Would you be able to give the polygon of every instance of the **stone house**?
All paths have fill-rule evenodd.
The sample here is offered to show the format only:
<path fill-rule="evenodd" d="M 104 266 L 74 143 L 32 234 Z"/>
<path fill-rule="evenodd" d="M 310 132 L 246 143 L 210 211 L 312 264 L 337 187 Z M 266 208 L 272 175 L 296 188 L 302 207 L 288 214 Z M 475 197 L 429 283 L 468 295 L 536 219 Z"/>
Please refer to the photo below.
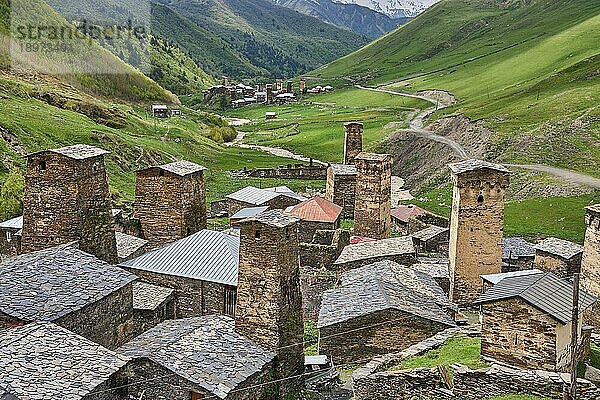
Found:
<path fill-rule="evenodd" d="M 402 350 L 454 325 L 454 315 L 456 308 L 433 279 L 428 275 L 390 261 L 382 261 L 352 270 L 342 275 L 340 287 L 324 292 L 318 321 L 319 335 L 319 353 L 330 356 L 333 362 L 337 364 L 353 362 L 364 363 L 376 356 Z"/>
<path fill-rule="evenodd" d="M 448 218 L 436 215 L 416 205 L 410 204 L 406 205 L 400 205 L 391 210 L 392 229 L 402 235 L 408 235 L 421 230 L 431 225 L 447 228 L 449 224 Z"/>
<path fill-rule="evenodd" d="M 481 338 L 481 355 L 521 368 L 557 371 L 567 371 L 570 364 L 570 348 L 572 326 L 573 284 L 550 272 L 544 272 L 523 276 L 516 276 L 504 278 L 481 296 L 474 304 L 481 306 L 482 333 Z M 596 298 L 582 290 L 580 304 L 582 313 L 596 302 Z M 579 318 L 579 329 L 581 332 L 581 318 Z"/>
<path fill-rule="evenodd" d="M 269 209 L 269 206 L 262 206 L 260 207 L 255 207 L 245 208 L 237 212 L 229 217 L 230 225 L 231 227 L 239 226 L 239 222 L 247 218 L 255 216 Z"/>
<path fill-rule="evenodd" d="M 21 250 L 21 242 L 23 218 L 20 216 L 0 223 L 0 257 L 5 256 L 11 257 L 20 254 Z"/>
<path fill-rule="evenodd" d="M 380 261 L 387 260 L 393 261 L 400 264 L 409 266 L 417 262 L 417 253 L 412 238 L 408 236 L 394 238 L 372 241 L 367 241 L 346 246 L 338 258 L 334 263 L 333 268 L 338 271 L 343 272 Z"/>
<path fill-rule="evenodd" d="M 450 229 L 449 258 L 451 284 L 450 299 L 462 306 L 468 306 L 480 296 L 482 290 L 480 274 L 493 274 L 502 272 L 502 245 L 504 221 L 504 208 L 505 194 L 510 182 L 510 171 L 502 165 L 472 159 L 449 165 L 454 186 L 453 193 L 453 202 Z"/>
<path fill-rule="evenodd" d="M 600 203 L 586 208 L 586 223 L 587 227 L 585 236 L 584 247 L 584 252 L 582 257 L 581 276 L 581 280 L 582 286 L 591 294 L 595 296 L 600 296 Z M 594 326 L 596 332 L 600 331 L 600 305 L 597 303 L 591 307 L 585 315 L 585 322 Z"/>
<path fill-rule="evenodd" d="M 36 322 L 24 326 L 12 328 L 0 334 L 0 398 L 4 400 L 35 399 L 109 400 L 127 400 L 127 390 L 119 387 L 127 383 L 122 373 L 129 359 L 103 347 L 57 325 L 46 322 Z"/>
<path fill-rule="evenodd" d="M 145 253 L 148 249 L 148 245 L 149 241 L 138 237 L 115 231 L 115 235 L 117 251 L 118 262 L 123 262 L 141 255 Z"/>
<path fill-rule="evenodd" d="M 411 234 L 412 238 L 418 253 L 447 253 L 449 240 L 449 229 L 433 225 Z"/>
<path fill-rule="evenodd" d="M 257 399 L 271 387 L 263 384 L 272 379 L 272 371 L 275 354 L 261 346 L 237 333 L 234 329 L 234 321 L 230 317 L 212 315 L 208 316 L 166 321 L 144 333 L 123 346 L 117 351 L 133 360 L 126 367 L 130 382 L 143 381 L 143 385 L 129 385 L 129 396 L 136 399 L 141 397 L 159 400 L 195 400 L 211 398 L 233 400 L 244 400 Z"/>
<path fill-rule="evenodd" d="M 536 251 L 535 245 L 520 237 L 503 238 L 503 251 L 502 249 L 503 272 L 508 272 L 520 270 L 528 270 L 533 268 Z"/>
<path fill-rule="evenodd" d="M 109 348 L 115 348 L 125 342 L 134 330 L 133 321 L 133 282 L 136 276 L 69 245 L 62 245 L 53 248 L 25 254 L 5 260 L 0 264 L 0 327 L 18 326 L 36 321 L 52 322 L 103 346 Z"/>
<path fill-rule="evenodd" d="M 261 189 L 252 186 L 248 186 L 227 196 L 226 197 L 229 215 L 233 215 L 245 208 L 257 207 L 262 206 L 267 206 L 271 209 L 286 209 L 287 207 L 296 205 L 306 200 L 306 198 L 293 192 L 293 191 L 285 186 Z"/>
<path fill-rule="evenodd" d="M 565 278 L 573 275 L 573 273 L 580 270 L 583 253 L 583 246 L 572 242 L 552 237 L 539 242 L 536 246 L 536 251 L 534 263 L 535 268 L 545 271 L 554 273 L 560 277 Z"/>
<path fill-rule="evenodd" d="M 285 211 L 296 217 L 300 218 L 298 225 L 298 235 L 300 243 L 311 243 L 315 234 L 318 230 L 323 231 L 333 231 L 339 228 L 342 209 L 343 208 L 319 196 L 316 196 L 312 198 L 289 208 Z"/>
<path fill-rule="evenodd" d="M 44 151 L 28 155 L 23 203 L 23 230 L 21 246 L 22 252 L 36 251 L 79 240 L 80 249 L 110 263 L 117 262 L 116 240 L 111 222 L 111 196 L 109 190 L 104 157 L 109 152 L 92 146 L 78 144 L 62 148 Z"/>
<path fill-rule="evenodd" d="M 483 289 L 482 294 L 506 278 L 520 277 L 524 277 L 530 275 L 534 275 L 539 274 L 545 272 L 537 269 L 529 269 L 531 270 L 516 271 L 494 274 L 482 275 L 481 277 L 483 284 Z"/>
<path fill-rule="evenodd" d="M 120 264 L 119 266 L 138 276 L 141 281 L 155 285 L 175 290 L 175 318 L 184 318 L 200 316 L 208 314 L 219 314 L 234 315 L 239 262 L 239 248 L 240 240 L 237 236 L 206 229 Z"/>
<path fill-rule="evenodd" d="M 353 219 L 354 217 L 357 170 L 355 165 L 349 165 L 333 164 L 328 167 L 327 172 L 326 194 L 325 199 L 338 205 L 343 208 L 342 215 L 342 219 Z"/>
<path fill-rule="evenodd" d="M 175 302 L 174 289 L 162 287 L 138 281 L 133 283 L 133 307 L 134 323 L 136 331 L 136 336 L 148 330 L 166 320 L 175 319 Z"/>
<path fill-rule="evenodd" d="M 448 258 L 428 257 L 418 257 L 417 263 L 409 267 L 414 270 L 424 273 L 432 277 L 437 284 L 441 287 L 444 292 L 448 295 L 450 290 L 449 263 Z"/>
<path fill-rule="evenodd" d="M 134 217 L 140 221 L 143 237 L 149 241 L 149 247 L 154 248 L 174 241 L 207 228 L 206 192 L 204 178 L 205 167 L 183 160 L 167 164 L 136 171 L 136 184 L 134 208 Z"/>

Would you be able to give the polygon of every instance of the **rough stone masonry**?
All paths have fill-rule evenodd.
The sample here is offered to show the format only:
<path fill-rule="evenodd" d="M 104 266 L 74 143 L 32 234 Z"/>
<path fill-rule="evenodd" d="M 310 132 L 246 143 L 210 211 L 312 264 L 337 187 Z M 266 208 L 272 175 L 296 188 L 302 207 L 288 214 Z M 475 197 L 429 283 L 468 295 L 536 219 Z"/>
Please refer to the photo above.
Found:
<path fill-rule="evenodd" d="M 587 227 L 585 236 L 584 249 L 581 267 L 581 278 L 582 288 L 589 293 L 595 296 L 600 296 L 600 203 L 586 208 L 586 223 Z M 584 323 L 594 326 L 596 332 L 600 331 L 600 304 L 597 303 L 584 313 Z"/>
<path fill-rule="evenodd" d="M 354 164 L 354 160 L 356 156 L 362 152 L 363 148 L 363 124 L 358 122 L 348 122 L 344 124 L 345 137 L 344 154 L 344 164 L 348 165 L 350 164 Z"/>

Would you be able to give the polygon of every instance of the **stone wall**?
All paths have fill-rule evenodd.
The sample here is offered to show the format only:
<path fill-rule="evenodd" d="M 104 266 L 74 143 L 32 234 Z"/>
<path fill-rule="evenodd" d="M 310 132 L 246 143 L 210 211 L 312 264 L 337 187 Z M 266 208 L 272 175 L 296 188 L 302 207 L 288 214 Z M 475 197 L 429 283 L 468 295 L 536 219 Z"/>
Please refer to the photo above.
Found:
<path fill-rule="evenodd" d="M 229 286 L 211 282 L 188 278 L 151 272 L 128 268 L 123 268 L 139 277 L 141 281 L 160 286 L 175 289 L 175 319 L 187 318 L 213 314 L 224 315 L 224 292 Z"/>
<path fill-rule="evenodd" d="M 389 309 L 328 326 L 319 328 L 320 335 L 319 342 L 319 354 L 325 354 L 330 356 L 334 364 L 351 363 L 349 362 L 363 363 L 376 356 L 398 351 L 420 342 L 433 335 L 448 328 L 446 325 L 403 312 Z"/>
<path fill-rule="evenodd" d="M 388 155 L 376 155 L 379 157 L 374 157 L 369 153 L 362 153 L 355 158 L 358 175 L 357 174 L 355 201 L 354 218 L 355 224 L 354 231 L 356 235 L 379 239 L 389 238 L 391 231 L 391 177 L 392 157 Z"/>
<path fill-rule="evenodd" d="M 509 184 L 509 174 L 497 172 L 493 170 L 469 171 L 459 175 L 453 175 L 454 187 L 450 235 L 449 254 L 451 286 L 451 300 L 461 306 L 469 306 L 482 292 L 480 275 L 500 273 L 502 264 L 502 243 L 503 235 L 505 191 Z"/>
<path fill-rule="evenodd" d="M 325 198 L 343 208 L 341 216 L 342 219 L 354 219 L 356 182 L 356 175 L 344 175 L 335 173 L 332 167 L 330 167 L 327 172 L 326 194 Z"/>
<path fill-rule="evenodd" d="M 231 175 L 237 178 L 261 178 L 282 179 L 305 180 L 323 180 L 327 179 L 327 165 L 308 165 L 298 164 L 292 165 L 290 164 L 286 166 L 280 166 L 277 168 L 265 168 L 245 169 L 236 171 L 232 171 Z"/>
<path fill-rule="evenodd" d="M 14 235 L 17 231 L 18 233 L 18 229 L 12 229 L 9 228 L 5 229 L 0 229 L 0 259 L 2 256 L 13 257 L 21 253 L 21 236 Z"/>
<path fill-rule="evenodd" d="M 99 156 L 78 160 L 52 152 L 42 152 L 28 156 L 25 178 L 25 187 L 23 203 L 23 234 L 21 248 L 24 253 L 40 250 L 79 240 L 80 249 L 110 263 L 117 262 L 116 242 L 114 232 L 111 225 L 111 200 L 103 156 Z"/>
<path fill-rule="evenodd" d="M 587 207 L 586 223 L 587 227 L 585 236 L 584 249 L 581 267 L 581 285 L 584 290 L 593 295 L 600 296 L 600 205 Z M 600 333 L 600 304 L 598 302 L 584 314 L 584 322 L 594 326 L 596 333 Z"/>
<path fill-rule="evenodd" d="M 332 231 L 325 231 L 317 230 L 312 243 L 300 243 L 300 265 L 303 267 L 310 267 L 318 269 L 334 270 L 333 264 L 342 252 L 343 248 L 349 244 L 350 236 L 349 231 L 339 230 Z M 326 234 L 331 235 L 331 239 L 322 237 Z M 320 240 L 322 239 L 329 239 L 327 240 Z"/>
<path fill-rule="evenodd" d="M 133 283 L 130 283 L 123 288 L 112 293 L 98 301 L 91 304 L 79 310 L 66 315 L 53 322 L 63 327 L 92 341 L 110 349 L 114 349 L 120 346 L 130 339 L 134 332 L 133 311 L 133 293 L 132 289 Z"/>
<path fill-rule="evenodd" d="M 312 243 L 315 234 L 317 230 L 322 230 L 324 231 L 329 230 L 333 231 L 339 227 L 339 221 L 333 222 L 325 222 L 311 221 L 301 220 L 298 224 L 298 238 L 300 243 Z"/>
<path fill-rule="evenodd" d="M 228 215 L 228 204 L 227 200 L 223 199 L 224 200 L 219 200 L 211 202 L 210 212 L 210 216 L 211 218 L 215 218 L 224 215 Z"/>
<path fill-rule="evenodd" d="M 104 382 L 94 388 L 89 394 L 82 397 L 81 400 L 130 400 L 128 397 L 128 388 L 123 386 L 127 384 L 127 380 L 124 376 L 123 370 L 120 370 L 112 375 Z"/>
<path fill-rule="evenodd" d="M 362 152 L 363 144 L 363 124 L 356 122 L 349 122 L 344 124 L 345 137 L 344 146 L 344 164 L 353 164 L 356 156 Z"/>
<path fill-rule="evenodd" d="M 133 313 L 134 315 L 134 326 L 135 332 L 133 336 L 137 336 L 165 321 L 171 319 L 175 319 L 176 311 L 176 304 L 174 296 L 169 296 L 165 301 L 154 310 L 140 309 L 134 309 Z"/>
<path fill-rule="evenodd" d="M 533 267 L 543 271 L 552 272 L 562 278 L 566 278 L 572 276 L 575 271 L 578 271 L 581 265 L 582 258 L 581 254 L 568 260 L 558 256 L 537 249 Z"/>
<path fill-rule="evenodd" d="M 303 319 L 316 322 L 318 320 L 318 316 L 321 306 L 322 296 L 325 291 L 333 288 L 336 286 L 337 278 L 335 275 L 328 274 L 324 274 L 320 271 L 310 270 L 304 270 L 300 278 L 301 286 L 303 310 Z"/>
<path fill-rule="evenodd" d="M 148 240 L 150 248 L 158 247 L 172 242 L 206 228 L 206 205 L 204 179 L 202 171 L 182 177 L 157 167 L 139 171 L 136 175 L 136 184 L 134 210 L 134 215 L 140 222 L 144 238 Z"/>
<path fill-rule="evenodd" d="M 555 370 L 557 365 L 557 322 L 553 321 L 545 314 L 517 299 L 512 299 L 483 305 L 482 310 L 483 323 L 482 327 L 481 354 L 494 359 L 498 361 L 524 368 L 550 370 Z"/>

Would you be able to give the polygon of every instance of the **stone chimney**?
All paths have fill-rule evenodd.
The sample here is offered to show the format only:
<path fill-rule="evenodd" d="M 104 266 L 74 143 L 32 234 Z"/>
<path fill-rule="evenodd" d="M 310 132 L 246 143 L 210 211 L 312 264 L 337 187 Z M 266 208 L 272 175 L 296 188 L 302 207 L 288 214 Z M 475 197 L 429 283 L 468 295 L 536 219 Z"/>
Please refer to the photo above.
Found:
<path fill-rule="evenodd" d="M 501 165 L 478 160 L 469 160 L 449 165 L 454 183 L 453 201 L 450 232 L 449 257 L 450 279 L 451 283 L 450 294 L 451 300 L 461 306 L 469 306 L 482 293 L 482 285 L 480 275 L 501 273 L 505 192 L 510 182 L 510 171 Z"/>
<path fill-rule="evenodd" d="M 136 172 L 136 188 L 134 208 L 134 217 L 139 219 L 143 235 L 149 242 L 149 247 L 154 248 L 169 243 L 190 235 L 207 227 L 205 183 L 203 175 L 206 168 L 188 161 L 179 161 L 169 164 L 148 168 Z"/>
<path fill-rule="evenodd" d="M 585 237 L 584 248 L 581 267 L 581 288 L 587 292 L 597 297 L 600 297 L 600 203 L 586 208 L 586 217 L 585 221 L 587 226 Z M 600 304 L 597 303 L 584 313 L 584 322 L 593 326 L 597 332 L 600 328 Z"/>
<path fill-rule="evenodd" d="M 345 137 L 344 148 L 344 164 L 354 164 L 354 159 L 358 154 L 362 152 L 363 142 L 363 124 L 358 122 L 348 122 L 344 124 Z"/>
<path fill-rule="evenodd" d="M 46 249 L 58 245 L 78 241 L 80 249 L 110 263 L 116 263 L 117 257 L 115 235 L 111 225 L 111 200 L 105 166 L 104 157 L 108 152 L 98 148 L 86 145 L 76 145 L 27 155 L 27 165 L 23 205 L 23 230 L 21 248 L 23 253 Z"/>
<path fill-rule="evenodd" d="M 357 172 L 354 215 L 355 223 L 354 231 L 356 235 L 379 239 L 389 238 L 391 231 L 391 170 L 393 161 L 391 155 L 385 154 L 367 153 L 363 152 L 357 155 L 354 160 Z"/>
<path fill-rule="evenodd" d="M 279 210 L 271 210 L 240 222 L 240 255 L 235 322 L 235 328 L 238 333 L 275 352 L 277 380 L 303 374 L 304 367 L 302 298 L 300 289 L 299 246 L 297 232 L 298 219 Z M 294 393 L 301 385 L 301 378 L 282 381 L 280 388 L 281 398 Z"/>

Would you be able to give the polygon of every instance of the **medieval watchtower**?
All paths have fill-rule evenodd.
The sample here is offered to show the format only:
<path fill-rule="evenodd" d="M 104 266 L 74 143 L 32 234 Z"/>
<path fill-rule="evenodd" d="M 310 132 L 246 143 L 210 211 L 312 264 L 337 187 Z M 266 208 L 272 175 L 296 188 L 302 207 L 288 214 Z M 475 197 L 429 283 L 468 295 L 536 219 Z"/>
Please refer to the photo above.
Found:
<path fill-rule="evenodd" d="M 357 155 L 354 161 L 357 171 L 354 218 L 355 222 L 354 230 L 356 235 L 379 239 L 389 238 L 391 229 L 391 170 L 393 161 L 391 156 L 387 154 L 366 153 L 364 152 Z"/>
<path fill-rule="evenodd" d="M 581 266 L 581 277 L 582 289 L 596 297 L 600 296 L 600 203 L 586 208 L 586 223 L 587 227 L 585 237 L 584 248 Z M 588 324 L 593 325 L 595 329 L 600 329 L 600 305 L 597 303 L 585 312 L 584 318 L 584 322 Z"/>
<path fill-rule="evenodd" d="M 299 93 L 301 94 L 305 94 L 307 93 L 306 84 L 306 80 L 305 78 L 301 78 L 299 82 Z"/>
<path fill-rule="evenodd" d="M 298 218 L 283 214 L 281 210 L 272 210 L 242 221 L 240 225 L 240 255 L 235 322 L 236 332 L 275 352 L 277 356 L 276 367 L 279 379 L 301 374 L 304 366 L 303 343 L 303 319 L 299 275 L 299 246 L 297 232 Z M 299 383 L 293 379 L 283 381 L 282 390 L 283 394 L 290 393 Z"/>
<path fill-rule="evenodd" d="M 98 148 L 86 145 L 75 145 L 57 149 L 38 152 L 28 156 L 23 205 L 23 229 L 21 251 L 25 253 L 40 250 L 74 241 L 79 241 L 79 248 L 108 262 L 117 262 L 115 234 L 111 227 L 111 201 L 104 161 L 104 157 L 108 152 Z"/>
<path fill-rule="evenodd" d="M 460 305 L 470 305 L 481 293 L 481 279 L 479 275 L 500 273 L 502 264 L 502 249 L 505 193 L 510 181 L 510 171 L 501 165 L 478 160 L 468 160 L 450 165 L 454 184 L 452 213 L 450 230 L 449 261 L 451 287 L 450 292 L 451 300 Z"/>
<path fill-rule="evenodd" d="M 327 172 L 326 195 L 325 194 L 326 199 L 342 207 L 342 219 L 350 219 L 354 218 L 355 200 L 357 174 L 356 165 L 351 165 L 334 164 L 329 166 Z"/>
<path fill-rule="evenodd" d="M 357 155 L 362 152 L 363 144 L 363 124 L 358 122 L 348 122 L 344 124 L 345 135 L 344 150 L 344 164 L 354 164 L 354 160 Z"/>
<path fill-rule="evenodd" d="M 143 235 L 149 242 L 149 246 L 156 247 L 175 241 L 206 228 L 206 203 L 205 186 L 203 174 L 206 168 L 188 161 L 180 161 L 137 171 L 136 178 L 136 188 L 134 208 L 134 217 L 139 219 Z"/>

